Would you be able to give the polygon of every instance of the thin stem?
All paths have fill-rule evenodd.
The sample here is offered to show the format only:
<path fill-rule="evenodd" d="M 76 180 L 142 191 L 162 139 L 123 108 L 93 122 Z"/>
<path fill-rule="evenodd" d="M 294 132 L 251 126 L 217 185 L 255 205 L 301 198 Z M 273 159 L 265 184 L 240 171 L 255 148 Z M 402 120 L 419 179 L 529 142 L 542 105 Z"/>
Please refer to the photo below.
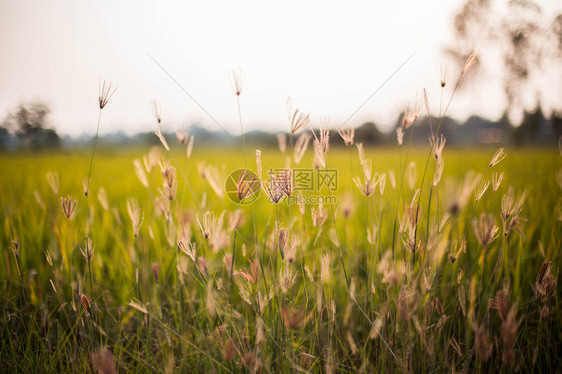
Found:
<path fill-rule="evenodd" d="M 93 146 L 88 175 L 86 190 L 85 192 L 86 196 L 88 196 L 92 169 L 94 156 L 97 144 L 99 129 L 101 118 L 102 109 L 100 108 L 98 117 L 96 133 L 94 141 L 94 146 Z"/>

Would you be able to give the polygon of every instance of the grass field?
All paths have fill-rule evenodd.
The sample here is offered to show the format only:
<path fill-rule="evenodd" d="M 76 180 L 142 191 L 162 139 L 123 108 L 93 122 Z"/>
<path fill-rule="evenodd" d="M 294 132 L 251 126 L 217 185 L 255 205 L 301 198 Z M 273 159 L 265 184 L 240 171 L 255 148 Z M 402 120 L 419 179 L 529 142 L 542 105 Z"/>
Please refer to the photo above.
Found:
<path fill-rule="evenodd" d="M 372 161 L 372 173 L 366 186 L 369 162 L 361 162 L 356 146 L 328 150 L 324 169 L 338 172 L 332 187 L 313 185 L 312 191 L 300 192 L 297 184 L 276 204 L 267 199 L 265 188 L 251 204 L 237 204 L 224 195 L 224 182 L 229 172 L 245 167 L 258 172 L 254 147 L 248 150 L 197 148 L 197 143 L 189 160 L 183 150 L 102 150 L 95 156 L 88 197 L 81 182 L 88 174 L 90 151 L 0 155 L 0 186 L 3 204 L 0 268 L 1 349 L 0 360 L 4 372 L 117 371 L 136 372 L 379 372 L 383 370 L 424 372 L 537 370 L 551 372 L 562 366 L 562 313 L 557 283 L 562 235 L 561 176 L 562 158 L 558 150 L 506 149 L 507 157 L 490 167 L 496 148 L 446 149 L 437 158 L 426 148 L 397 147 L 365 150 L 364 160 Z M 269 170 L 285 168 L 290 150 L 261 149 L 262 179 L 267 183 Z M 317 176 L 310 149 L 297 167 Z M 288 196 L 308 196 L 304 204 L 288 204 Z M 434 177 L 438 162 L 444 162 L 442 178 Z M 358 176 L 367 197 L 351 179 Z"/>

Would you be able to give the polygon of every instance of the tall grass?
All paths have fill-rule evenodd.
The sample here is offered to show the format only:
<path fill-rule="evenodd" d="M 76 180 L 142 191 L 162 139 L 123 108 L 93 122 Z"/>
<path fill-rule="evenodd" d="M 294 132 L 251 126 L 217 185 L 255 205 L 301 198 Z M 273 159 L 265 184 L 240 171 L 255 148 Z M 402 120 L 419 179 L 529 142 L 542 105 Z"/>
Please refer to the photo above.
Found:
<path fill-rule="evenodd" d="M 562 163 L 558 150 L 507 149 L 505 158 L 493 148 L 449 149 L 438 139 L 439 125 L 426 149 L 405 144 L 395 148 L 375 149 L 359 146 L 359 158 L 348 149 L 328 148 L 329 132 L 312 133 L 318 144 L 300 160 L 294 160 L 292 134 L 308 132 L 309 118 L 297 110 L 292 117 L 291 157 L 274 149 L 261 149 L 258 174 L 266 188 L 252 204 L 236 204 L 224 194 L 225 173 L 251 164 L 237 149 L 186 149 L 187 134 L 178 134 L 179 144 L 145 150 L 107 150 L 96 155 L 95 191 L 84 198 L 73 170 L 86 170 L 91 159 L 82 151 L 57 154 L 1 156 L 0 184 L 3 206 L 0 307 L 2 314 L 0 360 L 5 371 L 255 372 L 506 371 L 555 371 L 560 365 L 562 317 L 557 281 L 560 264 L 562 205 L 556 174 Z M 338 185 L 306 193 L 279 175 L 268 185 L 269 170 L 282 169 L 290 175 L 287 166 L 338 170 Z M 307 199 L 314 195 L 336 197 L 336 202 L 289 204 L 289 197 Z M 345 131 L 346 143 L 351 150 L 353 134 Z M 408 138 L 416 123 L 404 125 Z M 245 195 L 248 185 L 241 179 L 238 186 Z"/>

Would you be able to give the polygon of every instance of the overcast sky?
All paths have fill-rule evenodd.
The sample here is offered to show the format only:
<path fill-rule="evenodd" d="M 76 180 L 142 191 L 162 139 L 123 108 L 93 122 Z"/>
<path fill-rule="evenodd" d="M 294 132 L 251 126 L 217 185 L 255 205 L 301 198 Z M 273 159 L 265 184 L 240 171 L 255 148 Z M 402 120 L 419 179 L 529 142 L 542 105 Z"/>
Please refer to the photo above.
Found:
<path fill-rule="evenodd" d="M 96 132 L 98 79 L 108 79 L 119 88 L 103 112 L 101 132 L 109 132 L 121 129 L 129 133 L 154 129 L 151 100 L 161 102 L 164 130 L 168 131 L 198 123 L 212 130 L 221 129 L 205 112 L 209 113 L 224 127 L 233 132 L 238 131 L 236 99 L 229 82 L 229 71 L 239 66 L 245 74 L 241 103 L 246 129 L 287 129 L 286 100 L 290 95 L 294 106 L 310 113 L 314 123 L 327 117 L 335 128 L 347 118 L 406 60 L 412 56 L 404 66 L 349 122 L 355 126 L 372 119 L 384 127 L 393 124 L 398 114 L 426 87 L 433 107 L 439 103 L 439 65 L 445 62 L 441 47 L 453 40 L 452 18 L 462 5 L 459 1 L 425 0 L 322 2 L 302 1 L 267 2 L 263 1 L 209 1 L 183 2 L 139 0 L 133 1 L 0 1 L 0 118 L 22 102 L 45 101 L 52 109 L 51 122 L 60 133 L 74 135 Z M 500 91 L 489 86 L 484 97 L 477 88 L 469 87 L 468 91 L 451 105 L 451 114 L 461 120 L 474 113 L 496 119 L 504 109 Z M 153 57 L 195 98 L 197 104 L 149 57 Z M 553 7 L 557 2 L 544 0 L 544 4 Z"/>

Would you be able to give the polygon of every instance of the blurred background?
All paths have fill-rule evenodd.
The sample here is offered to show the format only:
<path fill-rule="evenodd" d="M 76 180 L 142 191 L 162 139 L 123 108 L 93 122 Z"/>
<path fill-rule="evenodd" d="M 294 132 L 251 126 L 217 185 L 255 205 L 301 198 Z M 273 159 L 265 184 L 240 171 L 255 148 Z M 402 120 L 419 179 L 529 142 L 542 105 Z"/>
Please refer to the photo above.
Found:
<path fill-rule="evenodd" d="M 237 101 L 232 84 L 232 69 L 241 69 L 242 89 L 240 100 L 247 142 L 275 143 L 275 132 L 288 131 L 287 98 L 291 98 L 292 108 L 310 114 L 313 128 L 326 119 L 334 130 L 343 125 L 357 128 L 357 140 L 373 144 L 396 143 L 395 128 L 400 125 L 404 110 L 422 106 L 425 88 L 433 124 L 444 110 L 451 95 L 455 93 L 442 128 L 449 144 L 509 144 L 554 145 L 562 134 L 562 2 L 553 0 L 535 1 L 520 0 L 416 1 L 379 2 L 353 1 L 345 3 L 289 1 L 276 5 L 255 1 L 174 2 L 170 1 L 77 2 L 68 0 L 48 2 L 27 1 L 0 1 L 0 150 L 89 146 L 97 129 L 99 82 L 106 79 L 119 88 L 103 112 L 100 128 L 101 142 L 110 145 L 136 145 L 158 141 L 153 132 L 159 128 L 153 114 L 153 100 L 161 107 L 162 131 L 170 137 L 182 128 L 201 142 L 233 143 L 232 137 L 240 136 Z M 429 123 L 425 109 L 417 123 L 413 141 L 427 143 Z M 480 57 L 457 86 L 458 77 L 467 57 L 478 48 Z"/>

